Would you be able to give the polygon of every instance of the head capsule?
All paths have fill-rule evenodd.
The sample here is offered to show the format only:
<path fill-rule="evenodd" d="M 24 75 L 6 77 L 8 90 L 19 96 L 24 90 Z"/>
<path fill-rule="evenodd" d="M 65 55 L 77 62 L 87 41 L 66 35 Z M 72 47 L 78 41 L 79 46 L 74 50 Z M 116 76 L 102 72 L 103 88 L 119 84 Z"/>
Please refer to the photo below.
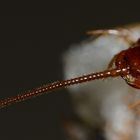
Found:
<path fill-rule="evenodd" d="M 116 56 L 116 60 L 115 63 L 116 67 L 121 69 L 123 68 L 127 68 L 129 70 L 129 74 L 127 75 L 122 75 L 122 76 L 130 86 L 140 89 L 140 38 L 133 46 L 128 49 L 121 52 Z"/>

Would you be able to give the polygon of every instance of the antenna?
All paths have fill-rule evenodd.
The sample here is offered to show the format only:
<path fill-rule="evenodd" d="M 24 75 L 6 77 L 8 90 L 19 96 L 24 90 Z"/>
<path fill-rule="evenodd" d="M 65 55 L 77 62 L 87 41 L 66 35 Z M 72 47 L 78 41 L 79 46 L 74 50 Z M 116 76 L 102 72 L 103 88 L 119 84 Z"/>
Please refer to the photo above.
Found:
<path fill-rule="evenodd" d="M 12 97 L 1 100 L 0 101 L 0 108 L 1 108 L 14 104 L 18 102 L 21 102 L 32 98 L 38 96 L 48 93 L 55 90 L 67 87 L 73 85 L 82 83 L 95 80 L 110 77 L 124 76 L 128 74 L 129 73 L 128 69 L 124 68 L 122 69 L 118 69 L 106 70 L 102 72 L 93 73 L 82 76 L 67 80 L 59 81 L 54 82 L 40 87 L 38 88 L 32 89 L 34 90 L 30 90 L 22 94 L 18 94 L 17 96 Z"/>

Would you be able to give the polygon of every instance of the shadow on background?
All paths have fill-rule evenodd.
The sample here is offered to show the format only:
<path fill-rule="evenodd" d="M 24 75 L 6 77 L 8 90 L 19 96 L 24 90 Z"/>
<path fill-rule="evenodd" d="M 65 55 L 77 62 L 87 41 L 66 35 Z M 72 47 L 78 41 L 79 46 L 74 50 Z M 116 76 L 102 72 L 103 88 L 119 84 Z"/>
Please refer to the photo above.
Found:
<path fill-rule="evenodd" d="M 74 2 L 70 1 L 56 2 L 48 2 L 44 9 L 41 9 L 43 14 L 35 16 L 17 16 L 6 16 L 0 16 L 0 25 L 1 30 L 0 33 L 2 37 L 0 39 L 0 62 L 1 66 L 0 71 L 0 87 L 1 91 L 0 96 L 2 98 L 15 95 L 16 94 L 52 81 L 63 79 L 63 72 L 61 60 L 61 56 L 64 51 L 68 49 L 71 44 L 77 43 L 86 38 L 85 32 L 92 29 L 109 28 L 117 25 L 121 25 L 140 21 L 140 14 L 139 5 L 133 1 L 132 3 L 127 2 L 111 1 L 113 2 L 99 1 L 97 0 L 93 1 L 79 1 Z M 41 140 L 65 140 L 66 136 L 63 128 L 62 123 L 65 118 L 75 118 L 72 103 L 69 95 L 65 89 L 60 91 L 56 91 L 51 94 L 46 95 L 21 103 L 0 110 L 0 134 L 1 139 L 6 140 L 12 139 L 16 140 L 18 139 L 22 140 L 26 139 Z"/>

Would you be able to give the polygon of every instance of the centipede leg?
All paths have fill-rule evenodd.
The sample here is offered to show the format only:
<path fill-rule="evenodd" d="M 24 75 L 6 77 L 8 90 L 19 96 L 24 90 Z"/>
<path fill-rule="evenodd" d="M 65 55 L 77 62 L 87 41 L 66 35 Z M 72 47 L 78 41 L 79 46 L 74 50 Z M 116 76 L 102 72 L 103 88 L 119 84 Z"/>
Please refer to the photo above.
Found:
<path fill-rule="evenodd" d="M 116 28 L 118 29 L 109 29 L 97 30 L 89 31 L 85 34 L 92 36 L 108 35 L 113 35 L 123 38 L 131 45 L 135 43 L 136 41 L 133 37 L 128 29 L 120 28 Z"/>

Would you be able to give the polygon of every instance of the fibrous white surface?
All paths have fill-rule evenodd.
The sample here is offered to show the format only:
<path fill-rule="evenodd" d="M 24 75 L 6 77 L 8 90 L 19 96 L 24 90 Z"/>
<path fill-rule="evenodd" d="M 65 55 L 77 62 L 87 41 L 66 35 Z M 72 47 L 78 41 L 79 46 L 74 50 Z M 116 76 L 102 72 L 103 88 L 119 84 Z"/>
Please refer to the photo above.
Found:
<path fill-rule="evenodd" d="M 122 78 L 118 77 L 119 78 L 111 78 L 104 80 L 100 80 L 74 86 L 69 88 L 70 91 L 75 104 L 75 109 L 78 115 L 89 125 L 93 127 L 103 127 L 103 123 L 105 124 L 104 129 L 107 140 L 124 140 L 124 137 L 127 137 L 127 135 L 131 135 L 128 137 L 134 137 L 131 139 L 136 140 L 140 139 L 140 132 L 138 134 L 138 130 L 140 131 L 140 127 L 138 123 L 137 128 L 137 133 L 134 128 L 134 125 L 129 125 L 136 121 L 136 116 L 132 111 L 128 109 L 128 104 L 140 97 L 138 93 L 140 92 L 140 91 L 129 86 L 125 82 Z M 104 70 L 106 69 L 113 56 L 121 51 L 130 47 L 128 42 L 123 38 L 117 36 L 111 35 L 103 35 L 93 40 L 93 39 L 86 40 L 77 45 L 73 45 L 63 56 L 64 69 L 65 79 L 76 77 L 81 75 Z M 140 26 L 133 26 L 128 28 L 132 32 L 132 36 L 136 41 L 140 36 Z M 126 98 L 130 96 L 132 98 Z"/>

